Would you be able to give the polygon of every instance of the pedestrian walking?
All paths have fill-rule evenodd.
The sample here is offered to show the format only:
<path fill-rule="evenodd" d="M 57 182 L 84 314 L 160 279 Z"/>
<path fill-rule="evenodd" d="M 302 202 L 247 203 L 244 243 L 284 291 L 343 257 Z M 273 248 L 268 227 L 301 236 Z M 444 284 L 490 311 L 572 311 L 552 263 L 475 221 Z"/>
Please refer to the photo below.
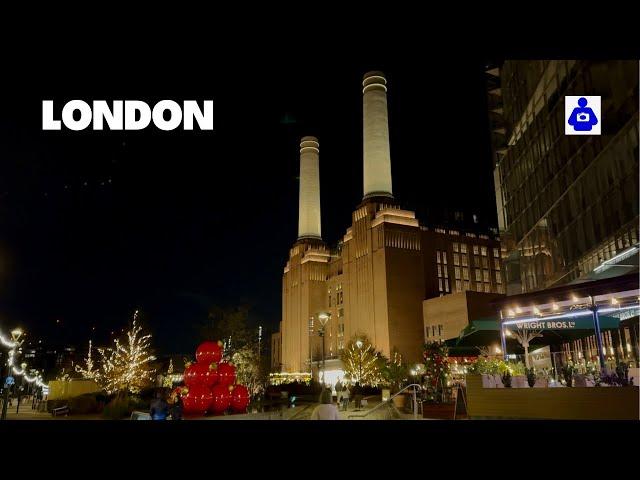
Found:
<path fill-rule="evenodd" d="M 341 392 L 341 396 L 343 408 L 344 412 L 348 410 L 349 401 L 350 399 L 350 393 L 348 388 L 347 385 L 344 385 Z"/>
<path fill-rule="evenodd" d="M 356 411 L 359 411 L 362 405 L 363 393 L 362 387 L 360 386 L 359 382 L 356 382 L 355 384 L 352 392 L 354 396 L 355 408 Z"/>
<path fill-rule="evenodd" d="M 342 386 L 343 388 L 343 386 L 340 380 L 340 378 L 339 377 L 335 385 L 336 397 L 336 402 L 339 406 L 341 402 Z"/>
<path fill-rule="evenodd" d="M 183 416 L 183 409 L 184 405 L 180 394 L 177 394 L 172 408 L 171 411 L 172 420 L 182 420 Z"/>
<path fill-rule="evenodd" d="M 163 392 L 159 391 L 156 394 L 156 398 L 151 402 L 150 409 L 150 415 L 152 420 L 166 420 L 168 415 L 169 409 L 168 404 L 164 398 Z"/>
<path fill-rule="evenodd" d="M 311 420 L 339 420 L 339 415 L 338 408 L 333 404 L 331 390 L 326 387 L 322 392 L 320 396 L 320 404 L 313 411 L 311 415 Z"/>

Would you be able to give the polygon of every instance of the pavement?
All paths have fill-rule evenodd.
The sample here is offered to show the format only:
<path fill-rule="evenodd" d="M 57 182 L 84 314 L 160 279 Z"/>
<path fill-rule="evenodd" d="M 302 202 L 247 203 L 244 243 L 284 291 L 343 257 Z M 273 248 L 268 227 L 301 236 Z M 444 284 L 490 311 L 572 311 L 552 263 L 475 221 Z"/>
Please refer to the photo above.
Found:
<path fill-rule="evenodd" d="M 21 406 L 19 413 L 16 414 L 15 407 L 11 408 L 13 409 L 7 411 L 7 420 L 52 420 L 56 421 L 61 420 L 102 420 L 103 418 L 100 414 L 86 415 L 58 416 L 54 417 L 49 412 L 40 412 L 33 410 L 29 407 L 24 409 Z"/>

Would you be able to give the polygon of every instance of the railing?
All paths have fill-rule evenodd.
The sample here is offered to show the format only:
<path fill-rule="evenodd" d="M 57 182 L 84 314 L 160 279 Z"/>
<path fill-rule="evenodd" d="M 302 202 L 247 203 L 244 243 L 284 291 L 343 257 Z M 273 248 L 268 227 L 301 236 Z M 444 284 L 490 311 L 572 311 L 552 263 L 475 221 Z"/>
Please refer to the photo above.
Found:
<path fill-rule="evenodd" d="M 363 418 L 367 416 L 382 407 L 391 404 L 393 399 L 397 396 L 401 394 L 406 390 L 413 387 L 412 394 L 412 407 L 414 419 L 418 419 L 418 405 L 416 392 L 423 388 L 418 384 L 410 384 L 399 391 L 395 394 L 390 397 L 387 401 L 383 401 L 375 407 L 363 414 L 353 414 L 348 416 L 348 418 Z"/>

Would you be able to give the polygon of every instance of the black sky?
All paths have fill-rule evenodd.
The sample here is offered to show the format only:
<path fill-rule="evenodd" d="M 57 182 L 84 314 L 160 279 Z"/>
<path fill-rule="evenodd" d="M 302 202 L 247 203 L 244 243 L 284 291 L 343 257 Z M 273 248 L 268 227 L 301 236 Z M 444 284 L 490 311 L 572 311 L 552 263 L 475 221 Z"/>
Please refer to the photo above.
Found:
<path fill-rule="evenodd" d="M 496 224 L 484 80 L 486 58 L 455 55 L 431 59 L 421 50 L 399 53 L 392 48 L 375 56 L 328 50 L 309 55 L 278 49 L 191 57 L 159 52 L 84 58 L 70 54 L 62 60 L 16 63 L 3 81 L 4 102 L 0 114 L 0 326 L 5 330 L 21 324 L 33 335 L 84 344 L 97 326 L 94 338 L 105 339 L 110 331 L 125 326 L 134 308 L 139 308 L 163 352 L 190 352 L 196 339 L 195 327 L 212 304 L 235 305 L 244 302 L 252 305 L 252 322 L 275 328 L 280 318 L 282 268 L 297 234 L 298 146 L 301 135 L 316 135 L 320 141 L 322 221 L 324 239 L 333 244 L 342 236 L 362 195 L 361 77 L 368 70 L 383 70 L 388 76 L 393 192 L 405 207 L 416 209 L 422 222 L 435 221 L 445 208 L 476 213 L 490 225 Z M 142 132 L 41 132 L 41 100 L 54 99 L 58 111 L 67 100 L 140 99 L 152 104 L 161 99 L 214 99 L 214 132 L 160 132 L 152 126 Z"/>

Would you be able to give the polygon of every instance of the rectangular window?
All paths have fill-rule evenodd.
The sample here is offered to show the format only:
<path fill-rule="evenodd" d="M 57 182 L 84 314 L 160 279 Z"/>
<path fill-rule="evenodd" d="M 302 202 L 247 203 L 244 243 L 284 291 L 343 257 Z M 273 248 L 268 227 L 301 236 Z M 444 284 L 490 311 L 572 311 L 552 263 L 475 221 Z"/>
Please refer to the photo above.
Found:
<path fill-rule="evenodd" d="M 447 259 L 446 252 L 443 251 L 442 254 L 443 260 L 443 262 L 446 266 L 447 262 Z"/>
<path fill-rule="evenodd" d="M 479 254 L 479 250 L 478 245 L 473 245 L 473 251 L 474 255 L 478 255 Z"/>
<path fill-rule="evenodd" d="M 496 270 L 500 270 L 500 260 L 496 258 L 495 260 L 494 258 L 494 267 Z"/>
<path fill-rule="evenodd" d="M 485 293 L 490 293 L 490 284 L 486 283 L 485 285 L 484 283 L 484 289 Z"/>
<path fill-rule="evenodd" d="M 438 249 L 436 252 L 437 263 L 441 263 L 441 257 L 440 252 Z"/>
<path fill-rule="evenodd" d="M 501 273 L 500 271 L 496 271 L 495 273 L 496 277 L 496 282 L 497 284 L 501 284 L 502 283 L 501 278 Z"/>
<path fill-rule="evenodd" d="M 493 248 L 493 255 L 495 258 L 499 258 L 500 257 L 499 253 L 499 249 L 497 248 Z"/>
<path fill-rule="evenodd" d="M 475 269 L 475 278 L 476 282 L 481 282 L 482 280 L 482 274 L 480 269 Z"/>
<path fill-rule="evenodd" d="M 442 275 L 441 266 L 439 263 L 437 266 L 438 277 L 441 277 Z"/>
<path fill-rule="evenodd" d="M 456 290 L 457 292 L 461 292 L 462 290 L 462 281 L 460 280 L 456 280 Z"/>
<path fill-rule="evenodd" d="M 443 290 L 442 278 L 439 278 L 439 291 L 442 292 Z"/>
<path fill-rule="evenodd" d="M 460 267 L 455 267 L 455 277 L 456 279 L 460 279 L 461 278 L 461 274 Z"/>
<path fill-rule="evenodd" d="M 460 246 L 460 252 L 463 253 L 467 253 L 467 244 L 463 243 L 461 243 Z"/>
<path fill-rule="evenodd" d="M 454 242 L 453 245 L 453 251 L 455 252 L 459 252 L 459 244 L 456 242 Z"/>
<path fill-rule="evenodd" d="M 443 267 L 444 273 L 444 277 L 447 278 L 448 278 L 448 269 L 445 265 L 445 267 Z"/>
<path fill-rule="evenodd" d="M 458 265 L 460 264 L 459 255 L 458 253 L 454 253 L 453 255 L 454 265 Z"/>
<path fill-rule="evenodd" d="M 483 281 L 486 282 L 490 282 L 489 270 L 483 270 Z"/>
<path fill-rule="evenodd" d="M 468 256 L 466 255 L 462 255 L 462 265 L 464 266 L 468 266 Z"/>
<path fill-rule="evenodd" d="M 486 257 L 482 257 L 482 264 L 483 268 L 489 268 L 488 258 Z"/>
<path fill-rule="evenodd" d="M 448 279 L 445 279 L 444 285 L 445 283 L 445 288 L 446 292 L 450 292 L 450 288 Z"/>
<path fill-rule="evenodd" d="M 464 280 L 469 280 L 469 269 L 467 268 L 463 268 L 463 276 Z"/>
<path fill-rule="evenodd" d="M 481 246 L 481 255 L 483 256 L 487 256 L 487 247 L 485 246 Z"/>
<path fill-rule="evenodd" d="M 464 291 L 466 291 L 470 289 L 470 283 L 467 279 L 464 283 Z"/>

